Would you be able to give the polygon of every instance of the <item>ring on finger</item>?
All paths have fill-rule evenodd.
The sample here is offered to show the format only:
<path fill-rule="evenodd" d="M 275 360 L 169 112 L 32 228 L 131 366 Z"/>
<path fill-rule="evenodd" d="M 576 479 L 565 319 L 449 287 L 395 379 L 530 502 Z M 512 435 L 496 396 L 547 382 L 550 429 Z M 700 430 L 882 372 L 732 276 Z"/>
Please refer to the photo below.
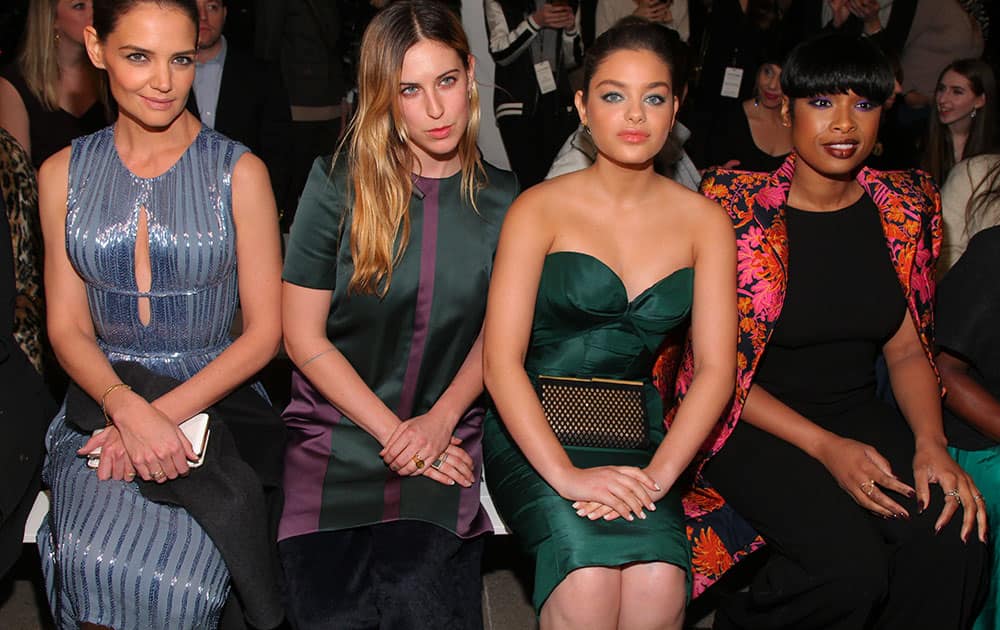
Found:
<path fill-rule="evenodd" d="M 166 474 L 162 471 L 154 471 L 150 473 L 150 475 L 153 479 L 159 479 L 159 478 L 164 476 Z"/>
<path fill-rule="evenodd" d="M 944 493 L 946 497 L 950 496 L 955 498 L 955 499 L 959 505 L 962 505 L 962 500 L 959 492 L 956 488 L 955 490 L 951 490 Z"/>
<path fill-rule="evenodd" d="M 977 492 L 973 494 L 974 500 L 978 502 L 984 501 L 984 497 L 982 494 Z"/>
<path fill-rule="evenodd" d="M 411 458 L 411 460 L 414 464 L 418 470 L 424 468 L 425 464 L 424 460 L 420 456 L 418 453 Z"/>
<path fill-rule="evenodd" d="M 444 456 L 442 455 L 437 458 L 430 466 L 436 470 L 440 470 L 440 468 L 444 462 L 445 460 Z"/>
<path fill-rule="evenodd" d="M 871 479 L 861 483 L 860 488 L 866 496 L 871 497 L 875 489 L 875 480 Z"/>

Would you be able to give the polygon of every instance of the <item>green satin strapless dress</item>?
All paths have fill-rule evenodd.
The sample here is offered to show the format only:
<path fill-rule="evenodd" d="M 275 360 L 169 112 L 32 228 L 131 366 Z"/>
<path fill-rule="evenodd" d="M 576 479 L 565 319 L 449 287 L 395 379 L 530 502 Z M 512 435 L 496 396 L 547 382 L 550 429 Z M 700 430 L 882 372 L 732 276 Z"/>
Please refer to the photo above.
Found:
<path fill-rule="evenodd" d="M 665 277 L 629 301 L 623 283 L 612 269 L 595 257 L 582 253 L 565 251 L 548 254 L 541 275 L 525 368 L 532 380 L 539 375 L 611 378 L 644 381 L 652 447 L 649 451 L 566 447 L 567 452 L 576 466 L 627 465 L 646 466 L 664 435 L 662 402 L 650 379 L 656 352 L 667 333 L 685 321 L 692 305 L 694 269 L 684 267 Z M 483 445 L 486 482 L 496 507 L 525 549 L 535 557 L 534 605 L 538 612 L 555 587 L 574 569 L 591 566 L 617 566 L 637 562 L 662 561 L 690 570 L 690 551 L 678 489 L 671 490 L 643 520 L 592 521 L 577 516 L 571 502 L 561 497 L 537 474 L 504 427 L 495 409 L 490 409 L 485 420 Z"/>

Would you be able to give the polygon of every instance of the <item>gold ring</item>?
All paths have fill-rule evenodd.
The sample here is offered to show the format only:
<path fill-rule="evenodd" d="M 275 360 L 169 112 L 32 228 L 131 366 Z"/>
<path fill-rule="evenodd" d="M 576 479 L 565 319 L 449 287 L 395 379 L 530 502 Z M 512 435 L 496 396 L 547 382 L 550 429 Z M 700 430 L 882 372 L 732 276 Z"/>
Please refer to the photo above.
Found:
<path fill-rule="evenodd" d="M 418 470 L 423 468 L 425 466 L 425 462 L 420 458 L 419 454 L 412 457 L 412 461 L 415 465 Z"/>
<path fill-rule="evenodd" d="M 867 495 L 865 496 L 871 497 L 875 489 L 875 480 L 871 479 L 860 484 L 860 489 Z"/>
<path fill-rule="evenodd" d="M 163 476 L 166 474 L 162 471 L 155 471 L 150 473 L 150 476 L 154 479 L 158 479 Z"/>
<path fill-rule="evenodd" d="M 955 490 L 948 491 L 944 493 L 945 497 L 949 496 L 954 497 L 958 504 L 962 506 L 962 500 L 959 492 L 956 488 Z"/>

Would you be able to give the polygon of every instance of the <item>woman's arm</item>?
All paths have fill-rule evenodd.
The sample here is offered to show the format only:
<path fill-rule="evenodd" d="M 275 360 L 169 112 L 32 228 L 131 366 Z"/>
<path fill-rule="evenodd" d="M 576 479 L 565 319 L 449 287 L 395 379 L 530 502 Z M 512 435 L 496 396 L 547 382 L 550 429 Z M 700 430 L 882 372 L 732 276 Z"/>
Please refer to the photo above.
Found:
<path fill-rule="evenodd" d="M 101 467 L 97 470 L 100 478 L 131 478 L 133 468 L 146 480 L 166 481 L 188 471 L 187 459 L 194 460 L 198 458 L 177 426 L 140 396 L 122 388 L 109 391 L 120 380 L 97 343 L 84 283 L 74 270 L 67 255 L 65 229 L 69 155 L 68 147 L 43 163 L 39 173 L 39 204 L 45 249 L 45 290 L 48 303 L 60 307 L 47 309 L 47 328 L 52 347 L 62 366 L 77 385 L 95 400 L 107 404 L 106 409 L 116 427 L 125 431 L 125 443 L 118 439 L 118 430 L 109 430 L 89 441 L 80 451 L 83 455 L 102 445 Z M 135 435 L 129 428 L 143 428 L 141 435 Z"/>
<path fill-rule="evenodd" d="M 0 127 L 6 129 L 30 156 L 31 151 L 30 136 L 30 121 L 23 100 L 15 87 L 6 79 L 0 77 Z"/>
<path fill-rule="evenodd" d="M 995 441 L 1000 441 L 1000 402 L 995 398 L 969 374 L 970 365 L 964 360 L 945 349 L 938 352 L 936 359 L 943 383 L 947 390 L 945 406 L 980 432 Z"/>
<path fill-rule="evenodd" d="M 509 210 L 502 229 L 491 281 L 484 332 L 484 374 L 486 385 L 508 431 L 537 473 L 566 499 L 576 501 L 598 501 L 631 519 L 633 514 L 642 516 L 644 506 L 654 509 L 649 494 L 657 489 L 655 483 L 638 469 L 627 467 L 575 468 L 545 419 L 541 405 L 524 367 L 531 331 L 536 295 L 545 258 L 553 241 L 555 227 L 543 211 L 547 204 L 542 192 L 532 189 L 521 195 Z"/>
<path fill-rule="evenodd" d="M 699 223 L 694 245 L 695 280 L 692 313 L 692 337 L 694 364 L 694 378 L 672 425 L 646 470 L 666 493 L 690 463 L 722 413 L 735 385 L 737 332 L 736 275 L 736 256 L 735 239 L 731 221 L 717 204 L 702 199 L 704 207 L 698 210 L 704 214 Z"/>
<path fill-rule="evenodd" d="M 230 346 L 194 376 L 153 402 L 154 406 L 178 424 L 220 400 L 249 379 L 267 364 L 276 354 L 281 339 L 280 277 L 281 265 L 280 244 L 276 209 L 267 170 L 262 160 L 247 152 L 237 162 L 232 175 L 232 202 L 236 236 L 237 263 L 243 330 Z"/>
<path fill-rule="evenodd" d="M 934 373 L 909 312 L 899 330 L 885 345 L 883 349 L 895 398 L 914 435 L 915 449 L 913 467 L 918 505 L 925 506 L 929 504 L 929 483 L 938 483 L 946 494 L 945 506 L 935 525 L 936 530 L 940 530 L 951 518 L 959 506 L 963 507 L 963 524 L 960 537 L 966 540 L 974 525 L 978 524 L 980 539 L 985 542 L 987 527 L 985 509 L 981 501 L 981 495 L 969 475 L 959 467 L 946 450 L 947 442 L 942 428 L 940 390 Z M 958 499 L 947 494 L 954 491 L 959 492 Z"/>

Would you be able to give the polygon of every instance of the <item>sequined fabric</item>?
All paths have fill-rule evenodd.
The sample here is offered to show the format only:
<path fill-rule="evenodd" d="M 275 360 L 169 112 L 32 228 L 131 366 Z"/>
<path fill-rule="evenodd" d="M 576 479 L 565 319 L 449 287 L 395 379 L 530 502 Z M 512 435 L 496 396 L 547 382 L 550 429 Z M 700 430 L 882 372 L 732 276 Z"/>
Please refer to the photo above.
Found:
<path fill-rule="evenodd" d="M 87 286 L 88 300 L 98 342 L 111 360 L 134 360 L 155 371 L 184 381 L 200 370 L 230 344 L 229 332 L 237 303 L 236 251 L 230 192 L 232 168 L 246 148 L 205 127 L 173 167 L 155 178 L 136 177 L 120 162 L 111 127 L 74 141 L 70 161 L 65 243 L 70 261 Z M 80 620 L 120 629 L 214 628 L 229 589 L 229 575 L 220 554 L 202 529 L 184 510 L 144 500 L 134 483 L 100 481 L 75 452 L 88 438 L 67 425 L 61 412 L 49 427 L 44 478 L 52 489 L 53 508 L 38 537 L 53 615 L 60 627 L 75 628 Z M 139 292 L 135 275 L 135 246 L 140 213 L 146 211 L 152 283 L 148 292 Z M 143 324 L 138 313 L 138 298 L 149 298 L 150 319 Z"/>

